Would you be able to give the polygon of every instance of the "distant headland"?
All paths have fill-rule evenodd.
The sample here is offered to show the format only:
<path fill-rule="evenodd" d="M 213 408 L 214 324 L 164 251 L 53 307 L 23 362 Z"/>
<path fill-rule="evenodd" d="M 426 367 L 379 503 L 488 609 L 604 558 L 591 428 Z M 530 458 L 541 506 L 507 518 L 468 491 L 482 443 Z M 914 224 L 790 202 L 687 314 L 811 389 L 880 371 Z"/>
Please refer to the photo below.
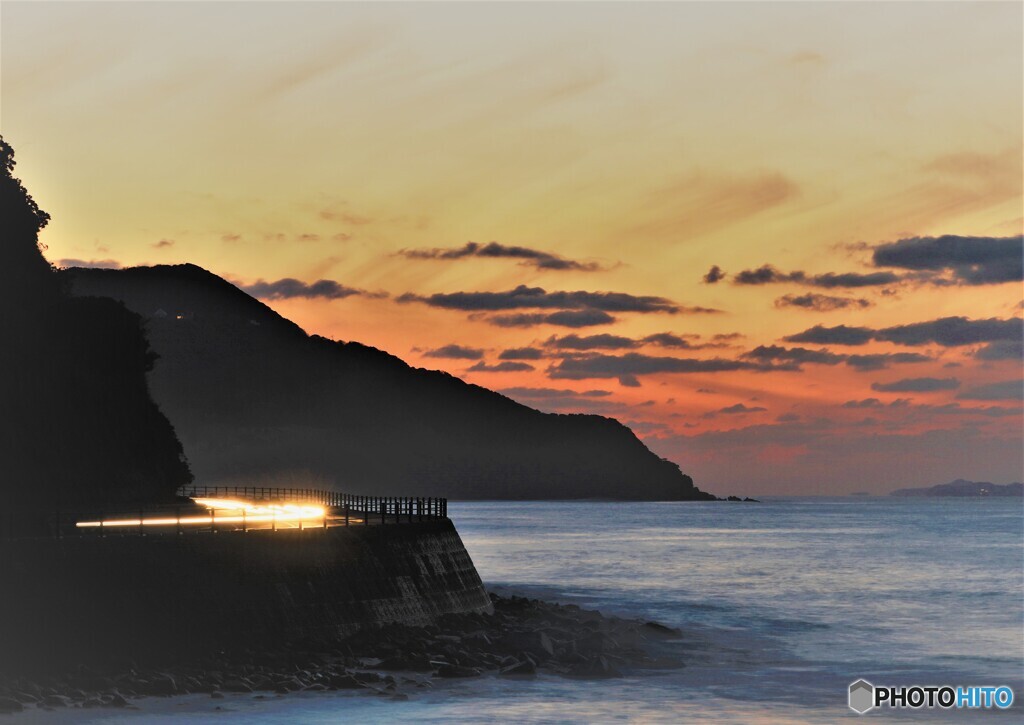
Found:
<path fill-rule="evenodd" d="M 1018 497 L 1024 496 L 1024 484 L 1018 482 L 1006 484 L 996 484 L 988 482 L 977 482 L 960 479 L 947 483 L 927 487 L 898 489 L 891 492 L 890 496 L 905 497 Z"/>
<path fill-rule="evenodd" d="M 208 484 L 336 486 L 354 494 L 375 495 L 382 490 L 463 499 L 717 500 L 715 496 L 698 489 L 676 464 L 655 455 L 628 428 L 614 419 L 593 415 L 546 414 L 442 372 L 415 368 L 386 352 L 355 342 L 338 342 L 310 334 L 226 280 L 193 264 L 112 270 L 72 268 L 61 272 L 77 298 L 113 298 L 144 319 L 148 339 L 158 357 L 149 378 L 151 393 L 180 436 L 196 479 Z"/>

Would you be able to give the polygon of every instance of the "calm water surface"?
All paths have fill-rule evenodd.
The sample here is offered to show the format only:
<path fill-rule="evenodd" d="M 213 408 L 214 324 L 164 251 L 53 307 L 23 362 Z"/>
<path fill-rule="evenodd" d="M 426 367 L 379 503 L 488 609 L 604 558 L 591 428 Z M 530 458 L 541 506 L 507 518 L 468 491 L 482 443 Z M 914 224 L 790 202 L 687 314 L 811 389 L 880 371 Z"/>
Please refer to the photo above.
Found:
<path fill-rule="evenodd" d="M 244 696 L 217 701 L 202 697 L 150 700 L 131 722 L 171 722 L 185 716 L 203 721 L 327 723 L 349 718 L 375 722 L 563 722 L 828 722 L 857 716 L 846 708 L 846 686 L 860 676 L 877 684 L 1009 684 L 1016 690 L 1014 712 L 868 713 L 874 721 L 1020 722 L 1024 693 L 1024 514 L 1020 500 L 776 499 L 759 504 L 693 503 L 614 504 L 594 502 L 452 503 L 449 510 L 486 584 L 496 592 L 525 594 L 658 621 L 682 628 L 688 666 L 680 671 L 591 683 L 544 676 L 532 682 L 506 682 L 495 678 L 445 683 L 406 702 L 332 693 L 259 700 Z M 91 716 L 94 722 L 125 722 L 124 716 L 106 712 Z"/>

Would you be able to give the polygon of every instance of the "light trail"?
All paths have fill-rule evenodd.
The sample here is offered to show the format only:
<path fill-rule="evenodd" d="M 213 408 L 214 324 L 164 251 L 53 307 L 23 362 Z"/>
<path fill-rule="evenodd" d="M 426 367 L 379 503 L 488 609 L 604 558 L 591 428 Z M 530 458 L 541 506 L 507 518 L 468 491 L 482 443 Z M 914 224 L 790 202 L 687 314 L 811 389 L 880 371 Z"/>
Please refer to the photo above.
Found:
<path fill-rule="evenodd" d="M 75 522 L 76 528 L 136 527 L 159 526 L 190 526 L 201 525 L 213 527 L 218 524 L 239 524 L 246 526 L 253 524 L 301 523 L 308 521 L 319 521 L 325 524 L 328 519 L 326 507 L 310 504 L 259 504 L 233 499 L 195 498 L 196 503 L 209 509 L 209 515 L 198 516 L 119 519 Z"/>

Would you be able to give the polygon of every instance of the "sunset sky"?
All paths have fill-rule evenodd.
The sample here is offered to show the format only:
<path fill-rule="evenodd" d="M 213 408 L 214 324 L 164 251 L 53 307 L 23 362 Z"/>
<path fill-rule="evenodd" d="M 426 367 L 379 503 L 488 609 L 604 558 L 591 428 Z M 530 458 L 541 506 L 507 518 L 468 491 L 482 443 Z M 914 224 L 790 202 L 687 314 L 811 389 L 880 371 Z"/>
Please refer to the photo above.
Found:
<path fill-rule="evenodd" d="M 1024 6 L 1019 3 L 384 3 L 4 3 L 2 7 L 0 130 L 17 151 L 18 175 L 53 219 L 42 239 L 54 264 L 116 266 L 192 262 L 230 279 L 312 333 L 381 347 L 416 366 L 441 369 L 542 410 L 613 415 L 714 494 L 872 493 L 963 478 L 1006 483 L 1022 476 L 1021 319 Z"/>

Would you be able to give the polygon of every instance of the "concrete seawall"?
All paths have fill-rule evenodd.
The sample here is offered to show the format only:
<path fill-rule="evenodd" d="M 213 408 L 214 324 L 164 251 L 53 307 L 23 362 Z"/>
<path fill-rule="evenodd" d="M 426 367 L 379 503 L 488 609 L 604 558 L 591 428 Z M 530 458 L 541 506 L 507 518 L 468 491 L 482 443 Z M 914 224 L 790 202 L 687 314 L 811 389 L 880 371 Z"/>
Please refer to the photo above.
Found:
<path fill-rule="evenodd" d="M 171 534 L 26 540 L 0 543 L 0 576 L 5 594 L 0 599 L 0 639 L 8 666 L 36 656 L 84 653 L 133 657 L 157 647 L 174 651 L 198 651 L 215 646 L 255 646 L 286 638 L 342 636 L 362 627 L 398 622 L 424 626 L 443 614 L 489 611 L 490 601 L 466 549 L 450 520 L 443 519 L 394 525 L 338 527 L 330 529 Z"/>

